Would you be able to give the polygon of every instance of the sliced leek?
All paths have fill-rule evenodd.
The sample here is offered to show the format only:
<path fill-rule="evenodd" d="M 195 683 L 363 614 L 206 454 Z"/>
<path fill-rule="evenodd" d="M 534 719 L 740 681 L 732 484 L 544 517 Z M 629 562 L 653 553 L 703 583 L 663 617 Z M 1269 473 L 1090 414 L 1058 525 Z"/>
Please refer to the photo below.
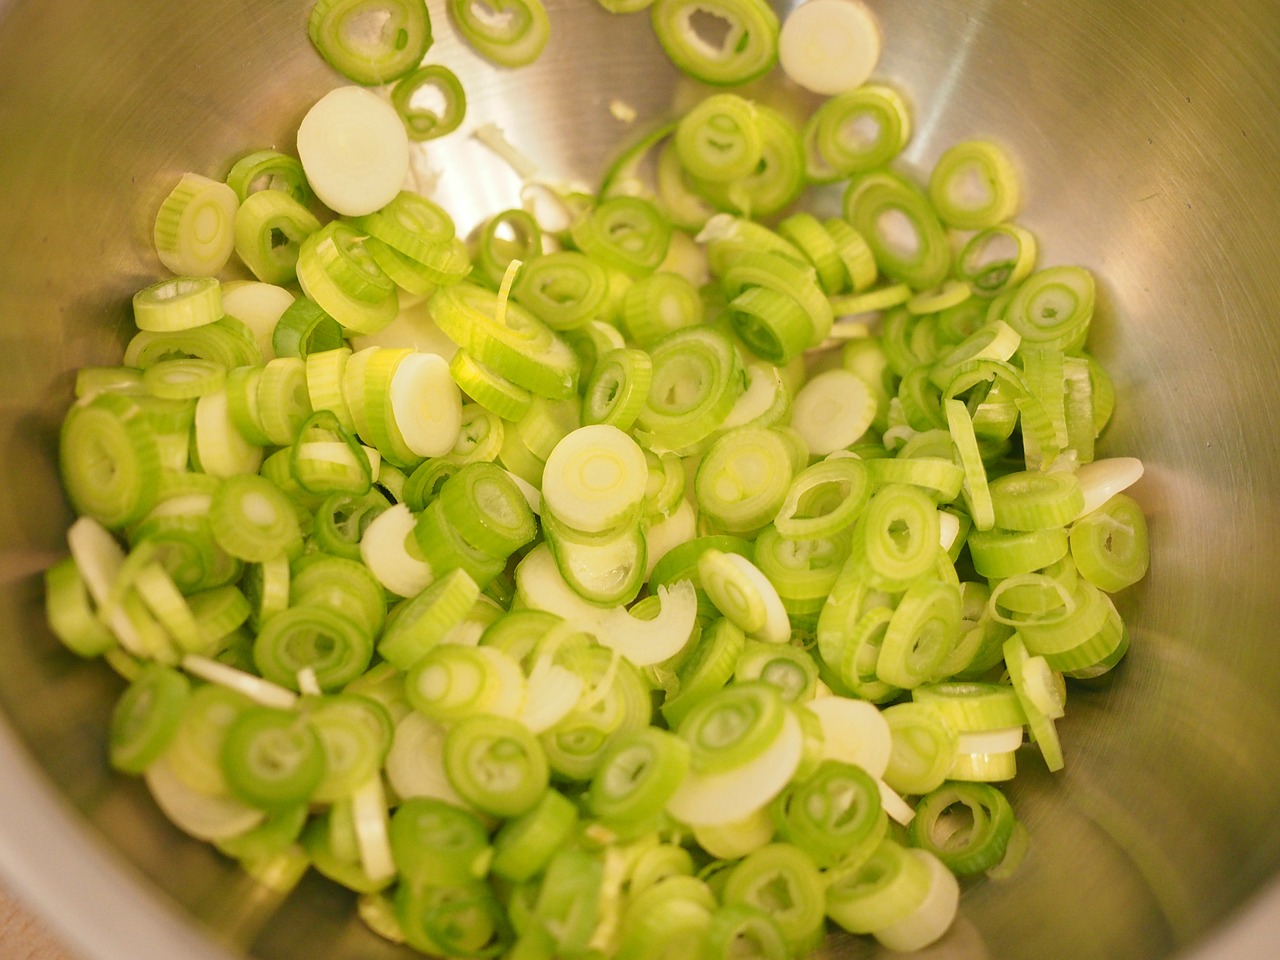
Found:
<path fill-rule="evenodd" d="M 421 61 L 432 41 L 432 31 L 427 7 L 423 0 L 318 0 L 312 8 L 308 23 L 309 36 L 318 51 L 333 67 L 349 79 L 368 86 L 390 83 L 414 69 Z"/>
<path fill-rule="evenodd" d="M 763 0 L 657 0 L 650 9 L 655 34 L 672 62 L 683 72 L 701 82 L 718 85 L 737 85 L 759 77 L 776 63 L 780 27 L 777 17 Z M 698 15 L 712 17 L 727 26 L 722 36 L 709 39 L 699 29 Z"/>
<path fill-rule="evenodd" d="M 542 0 L 492 0 L 484 4 L 473 0 L 449 0 L 447 8 L 451 19 L 464 40 L 477 52 L 497 65 L 512 68 L 528 65 L 540 56 L 550 37 L 551 31 L 550 21 Z"/>

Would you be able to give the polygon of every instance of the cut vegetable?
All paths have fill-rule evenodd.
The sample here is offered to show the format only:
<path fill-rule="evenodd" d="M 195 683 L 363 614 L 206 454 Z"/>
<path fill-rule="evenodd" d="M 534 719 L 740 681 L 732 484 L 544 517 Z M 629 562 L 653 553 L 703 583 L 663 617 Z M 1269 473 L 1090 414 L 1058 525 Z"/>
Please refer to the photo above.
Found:
<path fill-rule="evenodd" d="M 881 42 L 878 26 L 868 9 L 856 0 L 809 0 L 792 10 L 782 25 L 779 43 L 779 56 L 782 68 L 790 79 L 814 93 L 830 96 L 852 90 L 862 85 L 871 75 L 879 59 Z"/>
<path fill-rule="evenodd" d="M 375 94 L 359 87 L 339 87 L 325 95 L 306 113 L 298 132 L 298 150 L 308 181 L 321 201 L 337 213 L 352 216 L 368 215 L 386 205 L 400 192 L 409 168 L 409 143 L 405 128 L 394 108 Z"/>

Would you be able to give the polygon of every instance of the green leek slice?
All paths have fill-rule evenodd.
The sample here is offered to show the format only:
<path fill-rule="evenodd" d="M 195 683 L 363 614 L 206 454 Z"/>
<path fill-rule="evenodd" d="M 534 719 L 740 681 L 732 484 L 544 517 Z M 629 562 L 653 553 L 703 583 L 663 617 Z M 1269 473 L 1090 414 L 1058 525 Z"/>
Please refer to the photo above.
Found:
<path fill-rule="evenodd" d="M 404 123 L 411 140 L 419 142 L 440 138 L 456 130 L 461 124 L 466 112 L 467 103 L 464 89 L 456 74 L 443 65 L 431 64 L 419 67 L 399 79 L 392 91 L 391 100 Z M 414 104 L 423 89 L 432 89 L 443 102 L 443 106 L 438 110 Z"/>
<path fill-rule="evenodd" d="M 500 66 L 512 68 L 528 65 L 540 56 L 550 37 L 550 21 L 542 0 L 484 0 L 448 0 L 447 8 L 451 19 L 464 40 L 482 56 Z"/>
<path fill-rule="evenodd" d="M 725 93 L 711 96 L 702 101 L 682 117 L 676 128 L 674 142 L 681 164 L 692 176 L 709 181 L 731 181 L 743 178 L 755 170 L 762 157 L 763 143 L 757 124 L 754 104 L 734 94 Z"/>
<path fill-rule="evenodd" d="M 549 769 L 543 748 L 523 724 L 513 720 L 497 717 L 474 717 L 461 720 L 449 730 L 445 742 L 444 753 L 445 769 L 454 788 L 475 807 L 490 814 L 507 817 L 516 816 L 533 808 L 548 787 Z"/>
<path fill-rule="evenodd" d="M 997 788 L 981 783 L 948 783 L 923 797 L 917 807 L 917 815 L 908 830 L 912 844 L 935 855 L 953 871 L 964 876 L 980 873 L 998 864 L 1003 858 L 1013 825 L 1013 811 L 1004 795 Z M 949 819 L 948 810 L 963 809 L 963 815 Z"/>
<path fill-rule="evenodd" d="M 299 160 L 274 150 L 265 149 L 250 152 L 235 162 L 226 176 L 226 184 L 232 188 L 241 204 L 253 193 L 265 190 L 273 190 L 285 193 L 305 207 L 314 198 Z"/>
<path fill-rule="evenodd" d="M 665 336 L 652 347 L 653 376 L 647 404 L 637 419 L 637 435 L 652 448 L 677 452 L 706 440 L 725 420 L 743 389 L 741 359 L 729 339 L 714 328 L 702 326 L 677 330 Z"/>
<path fill-rule="evenodd" d="M 902 150 L 911 136 L 911 116 L 903 98 L 891 88 L 878 84 L 866 84 L 855 90 L 839 93 L 821 105 L 806 122 L 804 133 L 809 177 L 817 182 L 831 182 L 887 166 Z"/>
<path fill-rule="evenodd" d="M 843 200 L 846 217 L 870 245 L 882 273 L 920 291 L 935 288 L 947 278 L 951 268 L 951 249 L 944 230 L 925 193 L 907 178 L 891 171 L 882 170 L 866 174 L 851 182 Z"/>
<path fill-rule="evenodd" d="M 227 185 L 193 173 L 186 173 L 161 205 L 154 224 L 153 239 L 157 253 L 164 266 L 179 276 L 213 277 L 226 265 L 235 244 L 233 224 L 238 205 L 236 193 Z"/>
<path fill-rule="evenodd" d="M 742 84 L 767 72 L 776 62 L 780 25 L 776 15 L 763 0 L 657 0 L 650 8 L 654 32 L 671 61 L 684 73 L 704 83 L 727 86 Z M 700 14 L 704 18 L 712 17 L 725 29 L 718 41 L 704 37 L 695 18 Z"/>
<path fill-rule="evenodd" d="M 437 324 L 461 348 L 466 350 L 480 363 L 492 366 L 500 375 L 535 394 L 555 399 L 571 396 L 576 390 L 580 365 L 569 346 L 544 324 L 517 304 L 507 302 L 501 315 L 497 295 L 467 282 L 440 289 L 432 299 L 432 308 Z"/>
<path fill-rule="evenodd" d="M 142 407 L 122 394 L 102 393 L 87 403 L 72 407 L 64 421 L 59 440 L 59 457 L 63 485 L 76 512 L 93 518 L 110 528 L 120 528 L 142 519 L 154 505 L 157 496 L 159 465 L 155 440 L 145 419 Z"/>
<path fill-rule="evenodd" d="M 998 145 L 985 141 L 965 141 L 947 149 L 934 166 L 929 183 L 929 196 L 942 221 L 955 229 L 976 230 L 994 227 L 1015 215 L 1019 206 L 1020 196 L 1016 174 L 1011 160 Z"/>
<path fill-rule="evenodd" d="M 425 0 L 316 0 L 309 17 L 308 30 L 311 41 L 328 63 L 350 80 L 370 86 L 389 83 L 407 74 L 418 66 L 433 41 L 430 19 Z"/>

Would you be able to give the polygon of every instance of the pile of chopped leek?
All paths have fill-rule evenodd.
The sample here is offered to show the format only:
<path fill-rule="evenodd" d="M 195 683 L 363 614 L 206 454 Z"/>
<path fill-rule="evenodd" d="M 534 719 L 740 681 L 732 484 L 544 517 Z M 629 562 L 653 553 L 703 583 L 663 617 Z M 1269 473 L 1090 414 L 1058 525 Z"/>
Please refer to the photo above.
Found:
<path fill-rule="evenodd" d="M 81 369 L 60 437 L 61 476 L 74 511 L 69 557 L 46 572 L 49 626 L 76 655 L 105 658 L 127 681 L 108 735 L 113 768 L 143 777 L 165 816 L 283 894 L 312 868 L 359 894 L 360 914 L 377 934 L 440 957 L 786 958 L 806 955 L 833 925 L 908 952 L 934 943 L 952 924 L 963 879 L 1012 875 L 1029 842 L 1001 788 L 1024 762 L 1060 769 L 1067 682 L 1104 675 L 1125 655 L 1130 637 L 1111 597 L 1145 575 L 1149 547 L 1142 509 L 1124 492 L 1143 472 L 1135 459 L 1095 459 L 1095 443 L 1113 413 L 1113 385 L 1087 349 L 1096 280 L 1083 266 L 1039 264 L 1035 236 L 1014 221 L 1021 204 L 1015 164 L 998 144 L 971 140 L 944 151 L 924 183 L 894 161 L 911 137 L 911 114 L 898 90 L 870 79 L 881 44 L 873 17 L 851 0 L 809 0 L 782 25 L 764 0 L 599 0 L 613 14 L 645 9 L 675 66 L 721 88 L 623 154 L 596 195 L 563 196 L 567 225 L 512 208 L 463 235 L 440 202 L 404 189 L 412 145 L 459 129 L 467 106 L 456 76 L 427 57 L 433 26 L 422 0 L 319 0 L 309 37 L 348 80 L 309 109 L 297 136 L 297 156 L 257 149 L 236 162 L 223 182 L 187 173 L 155 217 L 155 251 L 171 274 L 138 292 L 122 366 Z M 536 60 L 555 26 L 538 0 L 448 0 L 461 36 L 502 69 Z M 790 79 L 826 97 L 803 127 L 731 90 L 779 62 Z M 795 206 L 809 185 L 844 183 L 843 216 L 821 220 Z M 234 256 L 257 281 L 219 280 Z M 698 17 L 722 21 L 719 46 L 698 31 Z M 427 110 L 414 95 L 429 85 L 445 106 Z"/>

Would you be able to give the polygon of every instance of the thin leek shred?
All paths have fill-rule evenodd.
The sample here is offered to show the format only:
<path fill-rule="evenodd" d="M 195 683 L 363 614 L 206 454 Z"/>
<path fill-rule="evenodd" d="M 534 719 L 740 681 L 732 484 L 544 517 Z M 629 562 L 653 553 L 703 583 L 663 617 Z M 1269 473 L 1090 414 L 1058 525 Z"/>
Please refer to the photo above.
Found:
<path fill-rule="evenodd" d="M 1039 264 L 1036 237 L 1015 223 L 1020 183 L 1001 148 L 975 139 L 948 149 L 924 183 L 889 167 L 911 139 L 912 117 L 902 94 L 864 79 L 880 38 L 856 26 L 862 59 L 796 61 L 791 43 L 854 24 L 851 4 L 817 0 L 797 8 L 788 32 L 763 0 L 600 0 L 613 13 L 646 9 L 662 48 L 692 78 L 724 88 L 646 135 L 611 167 L 598 194 L 528 182 L 524 201 L 467 233 L 434 201 L 404 189 L 409 142 L 442 136 L 460 124 L 467 102 L 456 75 L 423 61 L 432 29 L 422 0 L 320 0 L 308 28 L 323 57 L 358 85 L 393 85 L 389 102 L 361 86 L 336 89 L 306 114 L 295 157 L 258 149 L 232 165 L 225 185 L 189 173 L 158 211 L 156 249 L 173 274 L 139 291 L 123 367 L 80 370 L 59 440 L 60 474 L 77 519 L 67 535 L 71 556 L 45 573 L 49 628 L 76 656 L 105 658 L 129 683 L 112 716 L 106 751 L 115 771 L 142 776 L 165 815 L 282 891 L 309 865 L 361 895 L 361 915 L 380 935 L 436 956 L 805 956 L 833 925 L 902 951 L 928 947 L 951 925 L 962 877 L 1012 872 L 1028 842 L 998 784 L 1014 775 L 1026 732 L 1049 771 L 1062 768 L 1068 685 L 1112 670 L 1132 641 L 1110 595 L 1140 581 L 1150 563 L 1147 525 L 1132 490 L 1143 465 L 1096 450 L 1117 391 L 1085 346 L 1096 305 L 1095 278 L 1084 267 Z M 466 42 L 503 67 L 536 59 L 552 32 L 540 0 L 451 0 L 446 9 Z M 793 79 L 832 95 L 799 127 L 739 85 L 771 69 L 780 48 Z M 845 182 L 843 215 L 825 219 L 788 209 L 806 184 Z M 538 170 L 489 122 L 474 133 L 530 182 Z M 262 283 L 217 279 L 233 252 Z M 342 217 L 313 215 L 316 198 Z"/>

